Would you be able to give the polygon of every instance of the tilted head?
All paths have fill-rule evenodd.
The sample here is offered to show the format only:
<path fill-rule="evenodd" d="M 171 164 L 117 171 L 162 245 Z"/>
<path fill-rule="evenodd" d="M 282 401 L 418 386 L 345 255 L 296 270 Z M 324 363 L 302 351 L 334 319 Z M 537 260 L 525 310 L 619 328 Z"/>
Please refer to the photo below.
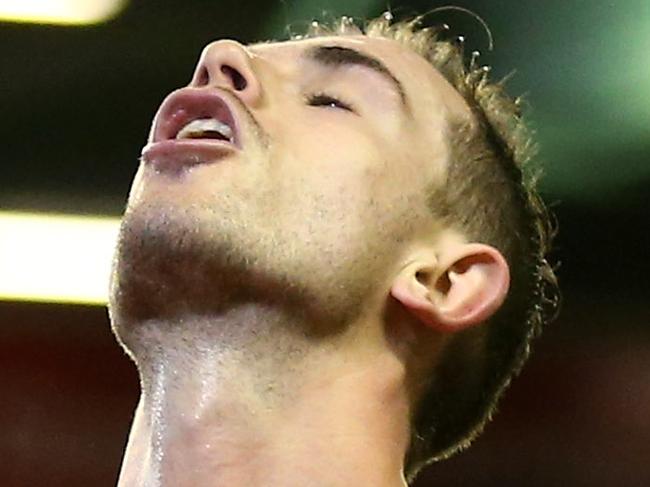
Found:
<path fill-rule="evenodd" d="M 315 25 L 309 35 L 287 41 L 243 46 L 235 41 L 218 41 L 205 47 L 190 86 L 172 94 L 159 110 L 125 213 L 114 267 L 110 308 L 115 332 L 138 363 L 148 352 L 138 336 L 141 323 L 161 319 L 182 321 L 192 315 L 221 315 L 245 302 L 278 309 L 295 319 L 293 331 L 315 344 L 335 339 L 356 351 L 388 351 L 405 364 L 412 401 L 412 439 L 406 460 L 407 477 L 412 478 L 424 462 L 449 455 L 467 443 L 483 425 L 496 400 L 528 353 L 528 344 L 541 325 L 547 300 L 546 284 L 555 280 L 544 258 L 550 238 L 544 207 L 523 171 L 530 143 L 516 105 L 475 66 L 465 67 L 460 47 L 438 39 L 435 29 L 417 30 L 415 22 L 395 23 L 383 16 L 361 30 L 345 19 L 328 30 Z M 267 353 L 274 354 L 272 336 Z"/>

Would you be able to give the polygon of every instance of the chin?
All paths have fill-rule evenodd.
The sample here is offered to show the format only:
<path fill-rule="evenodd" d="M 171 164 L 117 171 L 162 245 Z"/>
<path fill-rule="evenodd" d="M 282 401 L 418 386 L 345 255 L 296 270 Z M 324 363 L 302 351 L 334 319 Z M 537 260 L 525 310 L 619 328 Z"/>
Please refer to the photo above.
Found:
<path fill-rule="evenodd" d="M 181 312 L 190 310 L 197 313 L 210 313 L 220 310 L 229 302 L 236 301 L 252 291 L 251 282 L 264 282 L 258 277 L 272 274 L 267 262 L 261 259 L 260 255 L 267 256 L 262 239 L 250 221 L 225 216 L 216 218 L 215 213 L 193 205 L 184 207 L 167 202 L 163 204 L 130 205 L 122 219 L 114 261 L 110 298 L 111 315 L 117 322 L 130 323 L 159 318 L 163 319 L 177 317 Z"/>
<path fill-rule="evenodd" d="M 202 243 L 197 229 L 199 221 L 186 210 L 167 205 L 163 207 L 151 205 L 140 205 L 128 209 L 124 216 L 121 224 L 114 258 L 111 285 L 110 307 L 115 314 L 132 316 L 137 319 L 148 318 L 165 311 L 169 303 L 179 298 L 191 281 L 195 281 L 197 264 L 206 261 L 206 245 Z"/>

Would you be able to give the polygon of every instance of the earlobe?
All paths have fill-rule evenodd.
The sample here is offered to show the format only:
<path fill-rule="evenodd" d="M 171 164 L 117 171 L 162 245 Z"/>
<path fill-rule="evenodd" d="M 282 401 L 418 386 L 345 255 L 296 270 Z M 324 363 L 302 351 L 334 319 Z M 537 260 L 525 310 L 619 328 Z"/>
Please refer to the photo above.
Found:
<path fill-rule="evenodd" d="M 494 248 L 484 244 L 470 243 L 456 246 L 443 252 L 433 267 L 427 267 L 423 263 L 404 268 L 391 287 L 391 295 L 396 299 L 425 326 L 444 333 L 453 333 L 483 323 L 495 313 L 503 303 L 508 291 L 510 278 L 508 265 L 503 256 Z M 424 275 L 429 279 L 420 279 Z"/>

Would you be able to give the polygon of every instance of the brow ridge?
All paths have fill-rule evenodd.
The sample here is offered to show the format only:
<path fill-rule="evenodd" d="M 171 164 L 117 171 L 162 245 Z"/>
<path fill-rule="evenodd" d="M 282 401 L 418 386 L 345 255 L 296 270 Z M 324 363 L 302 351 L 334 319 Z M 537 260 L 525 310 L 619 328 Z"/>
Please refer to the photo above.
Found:
<path fill-rule="evenodd" d="M 335 67 L 340 66 L 364 66 L 376 72 L 386 79 L 393 87 L 400 97 L 403 107 L 408 112 L 409 105 L 403 85 L 385 65 L 382 61 L 372 56 L 352 48 L 336 45 L 320 45 L 308 48 L 303 54 L 304 58 L 311 60 L 323 65 Z"/>

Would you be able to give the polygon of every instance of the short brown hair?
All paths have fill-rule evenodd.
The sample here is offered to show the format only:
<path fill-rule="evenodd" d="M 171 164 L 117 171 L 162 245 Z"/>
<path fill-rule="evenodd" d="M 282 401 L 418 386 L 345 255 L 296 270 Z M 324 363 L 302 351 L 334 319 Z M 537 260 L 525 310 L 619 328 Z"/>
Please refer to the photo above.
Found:
<path fill-rule="evenodd" d="M 421 27 L 422 16 L 396 22 L 389 12 L 358 27 L 350 17 L 339 18 L 328 27 L 314 21 L 306 34 L 292 38 L 316 37 L 323 35 L 364 35 L 395 40 L 427 59 L 467 101 L 478 123 L 462 124 L 450 121 L 447 126 L 450 154 L 446 179 L 443 184 L 432 183 L 428 195 L 429 206 L 435 217 L 451 227 L 461 231 L 470 239 L 494 246 L 505 256 L 511 270 L 510 292 L 504 304 L 487 325 L 462 332 L 453 340 L 429 378 L 427 390 L 413 407 L 410 446 L 405 459 L 405 474 L 410 483 L 425 464 L 447 457 L 464 448 L 479 434 L 493 413 L 498 400 L 529 355 L 531 341 L 557 311 L 559 296 L 555 274 L 547 259 L 554 231 L 550 215 L 536 189 L 538 174 L 531 166 L 535 150 L 531 133 L 522 119 L 521 99 L 513 99 L 504 92 L 504 81 L 493 83 L 488 80 L 488 69 L 476 66 L 476 55 L 467 64 L 462 43 L 443 39 L 447 27 Z"/>

